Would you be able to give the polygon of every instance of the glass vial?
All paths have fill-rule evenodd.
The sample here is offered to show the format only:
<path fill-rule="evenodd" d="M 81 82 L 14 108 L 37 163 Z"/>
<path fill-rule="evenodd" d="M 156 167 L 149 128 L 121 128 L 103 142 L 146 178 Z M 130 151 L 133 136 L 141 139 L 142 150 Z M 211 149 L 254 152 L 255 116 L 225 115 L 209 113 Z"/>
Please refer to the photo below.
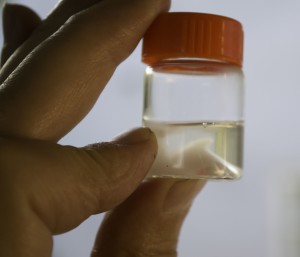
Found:
<path fill-rule="evenodd" d="M 142 61 L 147 65 L 145 77 L 143 121 L 144 126 L 150 127 L 157 136 L 159 149 L 158 154 L 149 175 L 151 177 L 168 177 L 190 179 L 239 179 L 242 174 L 243 146 L 243 125 L 244 77 L 241 69 L 243 57 L 243 32 L 242 25 L 237 21 L 230 18 L 211 14 L 193 13 L 162 13 L 148 30 L 144 37 L 143 46 Z"/>

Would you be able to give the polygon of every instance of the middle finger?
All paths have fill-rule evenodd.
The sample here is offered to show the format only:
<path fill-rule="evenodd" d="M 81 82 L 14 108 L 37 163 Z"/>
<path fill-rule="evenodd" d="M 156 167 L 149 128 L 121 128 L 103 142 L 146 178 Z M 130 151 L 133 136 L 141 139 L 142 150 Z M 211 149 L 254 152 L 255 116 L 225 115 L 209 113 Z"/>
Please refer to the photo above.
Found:
<path fill-rule="evenodd" d="M 93 5 L 101 1 L 106 1 L 104 0 L 87 0 L 83 1 L 77 0 L 62 0 L 57 6 L 41 24 L 35 31 L 32 35 L 18 50 L 15 54 L 10 60 L 2 69 L 0 75 L 0 84 L 2 84 L 5 80 L 11 73 L 22 61 L 32 50 L 54 33 L 73 15 L 92 6 Z"/>

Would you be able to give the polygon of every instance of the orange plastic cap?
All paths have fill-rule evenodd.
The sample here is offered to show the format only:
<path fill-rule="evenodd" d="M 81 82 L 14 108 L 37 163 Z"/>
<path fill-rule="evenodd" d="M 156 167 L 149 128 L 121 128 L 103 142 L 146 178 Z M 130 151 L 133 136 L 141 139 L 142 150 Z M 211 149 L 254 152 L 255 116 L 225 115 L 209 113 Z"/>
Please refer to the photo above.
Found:
<path fill-rule="evenodd" d="M 233 19 L 226 17 L 217 15 L 198 13 L 163 13 L 157 18 L 147 31 L 144 37 L 142 55 L 142 61 L 147 64 L 152 66 L 166 60 L 181 59 L 200 59 L 220 61 L 226 63 L 242 66 L 243 60 L 243 31 L 241 23 Z"/>

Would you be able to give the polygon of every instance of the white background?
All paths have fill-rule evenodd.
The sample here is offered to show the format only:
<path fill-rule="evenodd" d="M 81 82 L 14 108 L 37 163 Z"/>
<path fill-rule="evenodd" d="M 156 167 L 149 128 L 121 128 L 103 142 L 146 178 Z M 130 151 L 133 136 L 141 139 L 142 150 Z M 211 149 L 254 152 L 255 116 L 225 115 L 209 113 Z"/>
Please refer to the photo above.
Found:
<path fill-rule="evenodd" d="M 237 182 L 211 182 L 197 198 L 183 228 L 179 245 L 179 256 L 232 257 L 300 257 L 300 135 L 299 101 L 300 89 L 300 0 L 294 0 L 243 0 L 213 0 L 209 1 L 191 0 L 173 0 L 172 11 L 183 11 L 206 12 L 225 15 L 237 19 L 243 23 L 245 32 L 245 61 L 244 70 L 247 82 L 246 107 L 245 160 L 245 174 L 242 180 Z M 67 136 L 63 139 L 62 143 L 80 146 L 97 141 L 108 140 L 116 134 L 141 124 L 143 67 L 140 61 L 140 48 L 138 48 L 130 58 L 122 64 L 90 114 Z M 97 228 L 101 221 L 102 214 L 91 218 L 74 231 L 55 238 L 54 257 L 76 257 L 89 256 L 90 251 Z M 47 14 L 57 1 L 25 0 L 20 2 L 31 6 L 43 16 Z"/>

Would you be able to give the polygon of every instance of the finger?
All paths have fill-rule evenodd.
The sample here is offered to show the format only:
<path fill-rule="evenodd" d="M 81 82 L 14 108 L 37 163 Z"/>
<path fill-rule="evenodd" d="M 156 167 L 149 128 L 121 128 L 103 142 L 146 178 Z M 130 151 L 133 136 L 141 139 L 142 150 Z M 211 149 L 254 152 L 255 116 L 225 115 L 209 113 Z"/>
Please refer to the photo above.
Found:
<path fill-rule="evenodd" d="M 41 20 L 37 14 L 32 10 L 26 7 L 19 5 L 6 4 L 3 9 L 3 29 L 4 43 L 1 56 L 1 64 L 2 66 L 15 51 L 18 47 L 26 41 L 34 30 L 39 26 Z"/>
<path fill-rule="evenodd" d="M 123 61 L 134 49 L 148 27 L 160 12 L 165 9 L 169 2 L 168 0 L 113 0 L 101 2 L 75 16 L 61 27 L 61 29 L 32 52 L 3 85 L 3 89 L 0 95 L 0 107 L 2 114 L 0 121 L 0 134 L 51 140 L 58 140 L 73 128 L 90 110 L 119 63 Z"/>
<path fill-rule="evenodd" d="M 38 29 L 33 33 L 28 41 L 22 45 L 22 46 L 10 61 L 5 66 L 2 70 L 0 76 L 0 84 L 4 82 L 4 81 L 9 75 L 23 60 L 31 51 L 49 37 L 55 32 L 73 15 L 91 6 L 96 3 L 102 0 L 89 0 L 83 1 L 73 0 L 63 0 L 65 1 L 60 1 L 58 5 L 40 25 Z"/>
<path fill-rule="evenodd" d="M 53 143 L 46 143 L 41 141 L 27 140 L 1 141 L 0 170 L 0 200 L 10 199 L 12 201 L 18 200 L 23 203 L 25 202 L 53 234 L 63 233 L 77 226 L 91 215 L 111 209 L 127 198 L 137 187 L 146 175 L 155 158 L 157 145 L 154 134 L 148 129 L 137 129 L 123 135 L 110 143 L 98 144 L 82 149 L 57 145 Z M 8 207 L 7 211 L 8 215 L 12 211 Z M 1 209 L 6 210 L 4 205 Z"/>
<path fill-rule="evenodd" d="M 107 214 L 99 231 L 92 255 L 94 257 L 140 256 L 175 257 L 180 229 L 194 198 L 205 184 L 205 181 L 193 180 L 159 179 L 143 183 L 139 188 L 132 196 L 119 206 Z"/>
<path fill-rule="evenodd" d="M 59 146 L 53 143 L 34 140 L 2 140 L 0 146 L 0 200 L 1 204 L 0 219 L 0 256 L 22 256 L 26 257 L 39 256 L 51 257 L 52 244 L 51 235 L 64 232 L 77 226 L 89 216 L 112 208 L 128 197 L 135 189 L 144 177 L 153 161 L 157 146 L 154 135 L 147 129 L 138 129 L 119 137 L 113 142 L 100 145 L 94 145 L 82 150 L 69 147 Z"/>
<path fill-rule="evenodd" d="M 62 0 L 43 22 L 31 37 L 21 48 L 10 61 L 2 70 L 0 74 L 0 84 L 4 82 L 5 80 L 11 73 L 23 60 L 31 51 L 49 37 L 59 29 L 69 18 L 75 14 L 88 8 L 99 2 L 109 0 L 88 0 L 84 1 L 74 0 Z"/>

